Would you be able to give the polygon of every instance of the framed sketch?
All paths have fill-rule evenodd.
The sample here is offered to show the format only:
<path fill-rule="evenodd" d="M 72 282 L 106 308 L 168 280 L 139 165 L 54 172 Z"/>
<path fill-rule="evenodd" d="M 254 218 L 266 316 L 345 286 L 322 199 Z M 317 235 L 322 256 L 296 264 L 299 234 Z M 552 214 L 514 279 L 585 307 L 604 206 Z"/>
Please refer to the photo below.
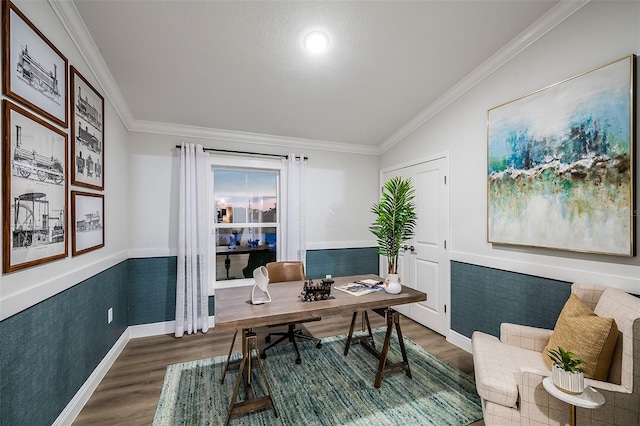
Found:
<path fill-rule="evenodd" d="M 11 1 L 3 1 L 3 94 L 15 101 L 27 107 L 64 128 L 68 126 L 67 93 L 67 60 L 62 54 L 26 17 Z"/>
<path fill-rule="evenodd" d="M 72 191 L 72 205 L 71 209 L 72 215 L 72 252 L 73 256 L 81 254 L 104 247 L 104 196 L 100 194 L 76 191 Z"/>
<path fill-rule="evenodd" d="M 100 190 L 104 190 L 104 99 L 84 77 L 72 66 L 71 71 L 71 88 L 72 110 L 71 132 L 72 146 L 72 184 Z"/>
<path fill-rule="evenodd" d="M 10 272 L 66 257 L 68 253 L 67 226 L 67 136 L 59 129 L 7 100 L 3 101 L 3 273 Z"/>
<path fill-rule="evenodd" d="M 494 243 L 533 246 L 581 252 L 626 256 L 634 256 L 634 217 L 636 213 L 633 192 L 634 173 L 633 166 L 635 56 L 631 55 L 489 110 L 488 117 L 488 241 Z"/>

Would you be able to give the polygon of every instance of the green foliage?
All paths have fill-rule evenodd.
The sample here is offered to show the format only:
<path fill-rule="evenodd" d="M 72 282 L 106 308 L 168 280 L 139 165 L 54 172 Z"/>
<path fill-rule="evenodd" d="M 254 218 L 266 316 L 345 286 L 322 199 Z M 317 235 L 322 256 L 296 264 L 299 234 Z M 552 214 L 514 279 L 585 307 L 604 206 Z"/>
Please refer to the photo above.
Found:
<path fill-rule="evenodd" d="M 577 359 L 575 353 L 569 351 L 565 351 L 560 345 L 557 350 L 551 349 L 549 351 L 548 357 L 551 359 L 552 363 L 563 369 L 564 371 L 573 372 L 585 372 L 579 365 L 584 363 L 584 361 Z"/>
<path fill-rule="evenodd" d="M 387 258 L 387 273 L 392 274 L 397 273 L 398 254 L 402 243 L 413 237 L 417 220 L 414 205 L 415 192 L 410 178 L 404 179 L 395 176 L 384 184 L 383 192 L 380 202 L 373 205 L 370 210 L 376 215 L 376 220 L 368 229 L 377 237 L 377 253 Z"/>

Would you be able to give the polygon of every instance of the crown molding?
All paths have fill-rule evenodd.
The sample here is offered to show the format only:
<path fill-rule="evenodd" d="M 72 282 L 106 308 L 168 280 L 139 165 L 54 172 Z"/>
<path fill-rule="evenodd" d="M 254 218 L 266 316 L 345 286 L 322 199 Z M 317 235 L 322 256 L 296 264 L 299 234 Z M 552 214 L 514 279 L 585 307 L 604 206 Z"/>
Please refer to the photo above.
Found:
<path fill-rule="evenodd" d="M 140 120 L 134 120 L 131 124 L 129 131 L 133 132 L 159 134 L 198 139 L 215 140 L 228 142 L 287 147 L 299 150 L 304 149 L 337 152 L 371 155 L 378 155 L 378 147 L 354 144 L 349 144 L 318 140 L 305 139 L 255 133 L 200 127 L 173 124 Z"/>
<path fill-rule="evenodd" d="M 434 102 L 390 136 L 379 147 L 379 154 L 382 154 L 399 142 L 456 100 L 481 82 L 536 41 L 587 4 L 591 0 L 562 0 L 551 9 L 488 59 L 470 73 L 458 83 L 442 95 Z"/>
<path fill-rule="evenodd" d="M 134 118 L 132 113 L 94 41 L 73 1 L 67 0 L 48 0 L 51 7 L 73 42 L 103 92 L 105 96 L 113 106 L 118 116 L 127 129 Z"/>
<path fill-rule="evenodd" d="M 537 40 L 587 4 L 591 0 L 561 0 L 558 4 L 445 93 L 429 106 L 399 129 L 378 146 L 371 146 L 261 134 L 154 122 L 134 119 L 130 109 L 73 2 L 69 0 L 48 0 L 52 8 L 73 42 L 127 130 L 133 132 L 161 134 L 192 138 L 263 145 L 273 145 L 291 148 L 373 155 L 381 155 L 494 72 Z"/>

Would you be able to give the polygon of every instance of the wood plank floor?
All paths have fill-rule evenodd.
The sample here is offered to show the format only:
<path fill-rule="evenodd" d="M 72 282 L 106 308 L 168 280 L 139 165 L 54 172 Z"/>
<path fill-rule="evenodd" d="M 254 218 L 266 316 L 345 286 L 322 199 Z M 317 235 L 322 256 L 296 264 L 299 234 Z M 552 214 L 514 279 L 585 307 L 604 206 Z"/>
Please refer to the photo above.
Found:
<path fill-rule="evenodd" d="M 233 331 L 221 332 L 210 330 L 205 334 L 186 335 L 181 338 L 165 335 L 130 340 L 76 419 L 73 425 L 148 425 L 152 423 L 162 387 L 167 365 L 227 354 Z M 401 323 L 403 334 L 433 354 L 455 367 L 471 375 L 473 374 L 473 362 L 471 354 L 447 342 L 444 337 L 403 316 Z M 347 333 L 352 315 L 335 315 L 330 317 L 325 317 L 319 322 L 307 323 L 304 328 L 313 336 L 321 338 Z M 372 327 L 384 326 L 385 322 L 383 318 L 370 311 L 369 316 Z M 260 328 L 256 330 L 260 342 L 269 330 Z M 237 339 L 234 351 L 241 352 L 240 339 Z M 478 421 L 472 426 L 484 426 L 484 422 Z M 292 359 L 292 368 L 296 367 Z"/>

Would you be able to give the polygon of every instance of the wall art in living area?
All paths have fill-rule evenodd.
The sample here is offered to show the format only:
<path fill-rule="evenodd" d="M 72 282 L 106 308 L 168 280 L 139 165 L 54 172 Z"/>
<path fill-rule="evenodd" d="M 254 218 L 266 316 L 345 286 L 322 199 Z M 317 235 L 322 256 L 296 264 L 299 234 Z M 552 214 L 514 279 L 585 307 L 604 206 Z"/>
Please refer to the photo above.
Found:
<path fill-rule="evenodd" d="M 65 257 L 69 254 L 66 236 L 67 212 L 67 135 L 57 128 L 7 100 L 3 101 L 3 273 L 10 272 Z"/>
<path fill-rule="evenodd" d="M 104 196 L 101 194 L 97 194 L 86 192 L 72 191 L 72 251 L 73 256 L 81 254 L 104 247 Z"/>
<path fill-rule="evenodd" d="M 488 242 L 520 245 L 624 256 L 634 256 L 633 140 L 635 56 L 631 55 L 494 108 L 488 111 Z"/>
<path fill-rule="evenodd" d="M 67 102 L 67 60 L 62 54 L 28 19 L 11 1 L 3 1 L 3 34 L 3 94 L 61 126 L 66 128 L 68 123 Z"/>
<path fill-rule="evenodd" d="M 86 79 L 72 66 L 71 70 L 72 112 L 71 133 L 72 139 L 72 184 L 100 190 L 104 189 L 104 99 Z"/>

